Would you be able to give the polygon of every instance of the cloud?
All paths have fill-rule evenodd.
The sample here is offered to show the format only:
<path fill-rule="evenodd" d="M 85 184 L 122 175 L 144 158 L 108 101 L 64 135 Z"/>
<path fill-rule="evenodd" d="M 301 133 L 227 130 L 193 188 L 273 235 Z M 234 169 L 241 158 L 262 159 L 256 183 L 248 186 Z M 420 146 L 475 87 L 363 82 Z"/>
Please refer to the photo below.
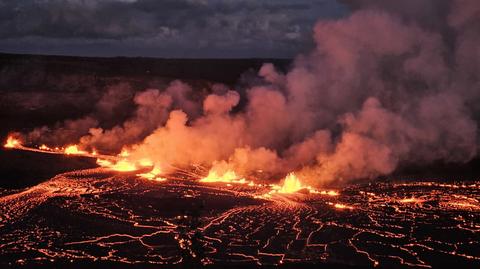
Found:
<path fill-rule="evenodd" d="M 271 64 L 264 65 L 243 95 L 224 86 L 217 85 L 201 97 L 191 101 L 189 85 L 174 81 L 167 89 L 148 89 L 133 96 L 137 108 L 127 120 L 109 129 L 89 128 L 90 133 L 80 138 L 80 147 L 90 146 L 118 152 L 122 145 L 130 149 L 132 160 L 149 159 L 164 171 L 169 168 L 199 165 L 221 169 L 233 169 L 243 176 L 266 172 L 266 180 L 295 170 L 303 181 L 318 185 L 369 178 L 390 174 L 401 165 L 420 165 L 435 162 L 467 162 L 477 155 L 479 138 L 478 125 L 480 95 L 479 58 L 478 37 L 480 33 L 480 2 L 473 0 L 451 0 L 450 11 L 442 15 L 434 13 L 445 24 L 432 27 L 428 24 L 430 11 L 418 20 L 405 14 L 418 7 L 412 2 L 411 8 L 397 12 L 391 5 L 373 1 L 365 1 L 350 15 L 342 19 L 319 20 L 314 27 L 313 36 L 316 45 L 310 52 L 297 56 L 289 72 L 281 73 Z M 57 126 L 53 133 L 62 138 L 64 132 L 69 138 L 75 128 L 85 133 L 89 125 L 98 125 L 94 113 L 87 118 L 67 121 Z M 123 103 L 114 100 L 99 103 L 98 108 Z M 105 97 L 121 100 L 123 95 L 111 95 L 107 92 Z"/>
<path fill-rule="evenodd" d="M 303 0 L 292 3 L 288 1 L 255 1 L 251 0 L 233 1 L 222 0 L 204 1 L 180 0 L 148 0 L 126 1 L 113 0 L 65 1 L 39 1 L 27 0 L 25 1 L 0 1 L 0 8 L 0 48 L 8 50 L 40 51 L 55 50 L 66 53 L 69 46 L 72 54 L 142 54 L 142 48 L 148 48 L 147 53 L 166 56 L 187 54 L 192 55 L 204 52 L 206 56 L 215 54 L 215 50 L 232 53 L 232 57 L 250 51 L 252 55 L 263 56 L 260 52 L 283 55 L 287 57 L 309 42 L 311 28 L 318 16 L 330 17 L 339 16 L 343 10 L 334 0 L 317 2 Z"/>

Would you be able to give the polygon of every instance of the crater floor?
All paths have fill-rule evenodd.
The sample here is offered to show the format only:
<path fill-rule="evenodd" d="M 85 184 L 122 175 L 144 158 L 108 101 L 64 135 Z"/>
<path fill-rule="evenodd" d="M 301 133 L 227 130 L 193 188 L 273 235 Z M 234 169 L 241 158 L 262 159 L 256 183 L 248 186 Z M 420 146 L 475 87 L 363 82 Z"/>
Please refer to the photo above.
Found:
<path fill-rule="evenodd" d="M 351 186 L 337 191 L 339 195 L 316 193 L 277 194 L 265 195 L 269 190 L 265 188 L 238 184 L 202 183 L 187 179 L 168 179 L 162 182 L 150 181 L 136 176 L 132 173 L 115 173 L 100 169 L 88 169 L 61 174 L 39 185 L 18 191 L 0 190 L 0 267 L 16 265 L 39 265 L 72 262 L 108 261 L 118 264 L 186 264 L 249 265 L 254 266 L 288 264 L 339 264 L 396 268 L 425 268 L 451 265 L 460 268 L 480 267 L 480 182 L 443 183 L 436 181 L 418 181 L 403 183 L 381 182 Z"/>

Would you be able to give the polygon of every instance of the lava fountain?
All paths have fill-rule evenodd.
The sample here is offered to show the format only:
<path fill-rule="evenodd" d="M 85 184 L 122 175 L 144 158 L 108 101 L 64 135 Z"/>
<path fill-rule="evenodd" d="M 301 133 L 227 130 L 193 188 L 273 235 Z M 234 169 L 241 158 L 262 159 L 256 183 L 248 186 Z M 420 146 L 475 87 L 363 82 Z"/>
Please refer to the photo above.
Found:
<path fill-rule="evenodd" d="M 5 148 L 17 148 L 21 146 L 21 141 L 13 137 L 14 136 L 9 136 L 7 139 L 5 144 L 4 145 Z"/>

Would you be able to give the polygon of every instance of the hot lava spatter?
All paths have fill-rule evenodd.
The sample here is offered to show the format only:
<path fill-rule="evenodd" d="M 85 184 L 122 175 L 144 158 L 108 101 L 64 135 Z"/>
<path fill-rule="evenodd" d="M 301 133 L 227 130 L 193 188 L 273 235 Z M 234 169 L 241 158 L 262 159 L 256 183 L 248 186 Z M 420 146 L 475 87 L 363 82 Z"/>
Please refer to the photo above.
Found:
<path fill-rule="evenodd" d="M 463 186 L 455 183 L 450 187 L 432 183 L 421 185 L 414 183 L 403 184 L 379 183 L 353 186 L 332 195 L 309 194 L 305 200 L 305 193 L 273 194 L 268 197 L 259 197 L 265 190 L 245 184 L 214 184 L 189 180 L 188 176 L 177 176 L 159 184 L 139 177 L 134 173 L 112 173 L 100 168 L 66 173 L 31 188 L 0 196 L 0 230 L 2 237 L 0 248 L 0 264 L 32 265 L 66 261 L 77 262 L 99 260 L 131 264 L 175 264 L 195 260 L 203 264 L 237 264 L 277 265 L 289 263 L 345 263 L 366 266 L 428 268 L 455 262 L 460 266 L 470 268 L 479 267 L 480 257 L 475 250 L 480 244 L 479 204 L 480 183 L 473 183 Z M 423 203 L 405 201 L 406 197 L 418 197 Z"/>
<path fill-rule="evenodd" d="M 159 176 L 161 173 L 161 169 L 154 166 L 152 162 L 148 159 L 132 160 L 128 158 L 129 154 L 128 150 L 124 149 L 117 156 L 100 154 L 94 149 L 90 152 L 79 148 L 79 146 L 74 144 L 63 147 L 50 147 L 44 144 L 37 147 L 29 147 L 22 144 L 21 140 L 12 136 L 9 136 L 4 145 L 5 148 L 22 150 L 50 154 L 57 154 L 71 156 L 77 156 L 95 158 L 98 165 L 101 167 L 120 172 L 130 172 L 142 170 L 148 170 L 148 172 L 137 174 L 141 177 L 153 180 L 161 181 L 165 180 Z"/>
<path fill-rule="evenodd" d="M 136 173 L 137 176 L 147 179 L 161 182 L 167 180 L 167 177 L 163 174 L 161 169 L 157 167 L 148 159 L 135 160 L 127 159 L 130 155 L 129 150 L 123 149 L 117 156 L 104 155 L 100 155 L 94 150 L 90 152 L 84 150 L 80 150 L 77 145 L 71 145 L 59 148 L 52 148 L 45 145 L 34 148 L 23 146 L 20 140 L 13 137 L 9 136 L 4 147 L 48 153 L 83 156 L 96 158 L 98 166 L 119 172 L 130 172 L 144 170 L 146 172 Z M 199 174 L 183 171 L 183 173 L 195 178 L 200 177 L 199 182 L 204 183 L 224 183 L 228 188 L 235 184 L 239 184 L 257 188 L 262 190 L 262 194 L 253 196 L 254 198 L 265 199 L 274 199 L 273 195 L 294 194 L 299 192 L 304 193 L 332 196 L 338 196 L 340 192 L 333 190 L 318 190 L 310 186 L 302 184 L 301 180 L 296 176 L 294 172 L 287 174 L 285 178 L 281 180 L 281 184 L 259 184 L 240 176 L 233 170 L 220 171 L 213 167 L 209 171 L 207 176 L 201 178 Z M 354 206 L 340 203 L 326 202 L 326 204 L 336 209 L 344 209 L 353 210 Z M 406 198 L 404 202 L 410 202 Z"/>
<path fill-rule="evenodd" d="M 20 140 L 15 138 L 11 136 L 9 136 L 6 141 L 4 145 L 5 148 L 16 148 L 21 146 L 21 142 Z"/>
<path fill-rule="evenodd" d="M 0 265 L 46 265 L 57 262 L 107 261 L 122 264 L 155 264 L 172 265 L 182 263 L 204 264 L 261 265 L 340 263 L 363 266 L 382 266 L 388 268 L 428 268 L 449 265 L 472 268 L 480 266 L 480 255 L 475 251 L 480 245 L 480 182 L 461 183 L 426 181 L 400 183 L 374 182 L 363 185 L 353 185 L 340 190 L 324 190 L 311 187 L 294 173 L 288 174 L 276 184 L 261 183 L 239 174 L 233 170 L 220 171 L 207 169 L 200 166 L 172 169 L 167 173 L 148 160 L 131 161 L 126 151 L 116 156 L 108 156 L 79 149 L 74 155 L 97 158 L 101 168 L 64 173 L 33 187 L 0 195 L 0 232 L 2 236 L 0 247 Z M 51 149 L 47 147 L 29 148 L 11 139 L 4 147 L 66 155 L 65 149 Z"/>
<path fill-rule="evenodd" d="M 127 149 L 123 149 L 119 154 L 114 156 L 98 154 L 94 148 L 91 152 L 78 148 L 78 145 L 69 145 L 65 147 L 59 147 L 53 148 L 43 144 L 38 147 L 25 147 L 19 139 L 9 136 L 3 147 L 8 148 L 54 154 L 60 154 L 80 156 L 96 158 L 98 166 L 120 172 L 131 172 L 141 170 L 146 170 L 146 172 L 139 173 L 136 175 L 151 180 L 164 181 L 167 179 L 161 176 L 163 170 L 156 166 L 148 159 L 133 160 L 129 158 L 130 154 Z M 268 184 L 272 191 L 263 195 L 266 198 L 275 193 L 282 194 L 289 194 L 304 190 L 310 193 L 316 193 L 330 195 L 338 195 L 338 193 L 332 190 L 328 191 L 316 191 L 312 186 L 303 185 L 298 177 L 292 172 L 287 175 L 282 181 L 281 185 L 275 184 Z M 226 183 L 229 187 L 232 184 L 244 184 L 251 186 L 264 187 L 265 184 L 257 184 L 252 180 L 248 180 L 244 177 L 240 176 L 233 170 L 220 171 L 214 168 L 209 170 L 208 175 L 200 178 L 199 181 L 203 183 Z"/>

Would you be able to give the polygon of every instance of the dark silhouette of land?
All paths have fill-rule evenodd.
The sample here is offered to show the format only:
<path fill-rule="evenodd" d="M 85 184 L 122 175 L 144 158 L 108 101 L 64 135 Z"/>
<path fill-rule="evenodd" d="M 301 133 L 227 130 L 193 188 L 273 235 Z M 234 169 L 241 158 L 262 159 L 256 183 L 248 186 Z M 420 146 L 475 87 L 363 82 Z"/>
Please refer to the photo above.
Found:
<path fill-rule="evenodd" d="M 281 69 L 286 70 L 292 61 L 288 59 L 167 59 L 145 58 L 128 58 L 124 57 L 106 58 L 59 56 L 4 54 L 0 53 L 0 118 L 2 122 L 0 129 L 0 135 L 4 136 L 8 132 L 12 130 L 28 129 L 42 125 L 51 124 L 57 121 L 80 116 L 90 109 L 93 103 L 93 98 L 110 86 L 120 83 L 127 83 L 136 90 L 140 91 L 149 88 L 164 88 L 173 80 L 181 80 L 189 84 L 196 90 L 208 89 L 212 83 L 223 83 L 233 87 L 242 82 L 242 76 L 248 76 L 256 73 L 263 63 L 272 63 Z"/>
<path fill-rule="evenodd" d="M 2 142 L 11 131 L 27 132 L 36 127 L 47 125 L 51 126 L 57 122 L 69 119 L 76 119 L 90 112 L 98 97 L 111 86 L 128 84 L 135 91 L 142 91 L 148 88 L 164 89 L 172 80 L 180 80 L 189 84 L 196 91 L 207 91 L 215 83 L 222 83 L 231 87 L 242 88 L 243 76 L 254 76 L 263 63 L 272 63 L 280 69 L 287 70 L 292 60 L 286 59 L 171 59 L 115 57 L 109 58 L 9 54 L 0 53 L 0 138 Z M 9 188 L 17 188 L 31 186 L 62 172 L 96 166 L 94 160 L 69 156 L 47 156 L 43 154 L 6 150 L 0 147 L 0 187 Z"/>
<path fill-rule="evenodd" d="M 0 237 L 4 242 L 0 254 L 0 267 L 46 268 L 160 268 L 159 261 L 168 262 L 162 268 L 360 268 L 379 264 L 379 268 L 407 268 L 405 261 L 415 265 L 447 266 L 478 267 L 478 258 L 473 259 L 478 236 L 474 229 L 478 215 L 478 188 L 465 180 L 476 180 L 480 174 L 480 158 L 464 164 L 437 163 L 402 166 L 393 174 L 363 183 L 359 180 L 353 184 L 336 182 L 334 187 L 341 190 L 338 196 L 300 194 L 296 196 L 274 196 L 270 199 L 258 199 L 265 190 L 245 187 L 200 184 L 197 177 L 185 177 L 188 173 L 174 175 L 165 182 L 150 181 L 135 176 L 137 172 L 117 173 L 101 169 L 84 169 L 96 167 L 95 158 L 30 152 L 0 147 Z M 126 85 L 135 92 L 151 88 L 164 89 L 174 80 L 179 79 L 191 85 L 194 94 L 207 95 L 215 83 L 222 83 L 244 94 L 247 87 L 257 79 L 256 73 L 263 63 L 270 62 L 281 70 L 287 70 L 292 60 L 272 59 L 163 59 L 141 58 L 97 58 L 0 54 L 0 140 L 13 131 L 28 133 L 32 128 L 81 117 L 90 113 L 103 93 L 112 87 L 117 91 Z M 337 203 L 353 206 L 350 210 L 336 209 Z M 418 197 L 422 202 L 401 202 L 405 198 Z M 202 258 L 210 258 L 216 264 L 204 265 Z M 133 103 L 121 108 L 128 110 Z M 438 178 L 438 184 L 430 183 Z"/>
<path fill-rule="evenodd" d="M 60 56 L 5 54 L 0 53 L 0 137 L 4 140 L 8 133 L 14 131 L 27 132 L 36 127 L 53 124 L 66 119 L 75 119 L 89 113 L 102 92 L 112 85 L 127 84 L 137 92 L 150 88 L 164 89 L 172 80 L 181 80 L 191 85 L 194 90 L 207 93 L 214 83 L 222 83 L 239 91 L 248 86 L 247 82 L 254 80 L 259 68 L 265 63 L 273 63 L 279 70 L 286 71 L 293 61 L 289 59 L 178 59 L 134 58 L 121 57 L 107 58 Z M 62 172 L 96 166 L 93 160 L 69 156 L 45 156 L 41 154 L 6 150 L 1 147 L 0 152 L 0 187 L 15 188 L 31 186 Z M 480 159 L 477 158 L 465 164 L 451 164 L 440 162 L 427 166 L 420 164 L 414 167 L 401 167 L 395 172 L 394 177 L 405 178 L 427 177 L 457 180 L 477 178 L 480 174 L 479 167 Z"/>

